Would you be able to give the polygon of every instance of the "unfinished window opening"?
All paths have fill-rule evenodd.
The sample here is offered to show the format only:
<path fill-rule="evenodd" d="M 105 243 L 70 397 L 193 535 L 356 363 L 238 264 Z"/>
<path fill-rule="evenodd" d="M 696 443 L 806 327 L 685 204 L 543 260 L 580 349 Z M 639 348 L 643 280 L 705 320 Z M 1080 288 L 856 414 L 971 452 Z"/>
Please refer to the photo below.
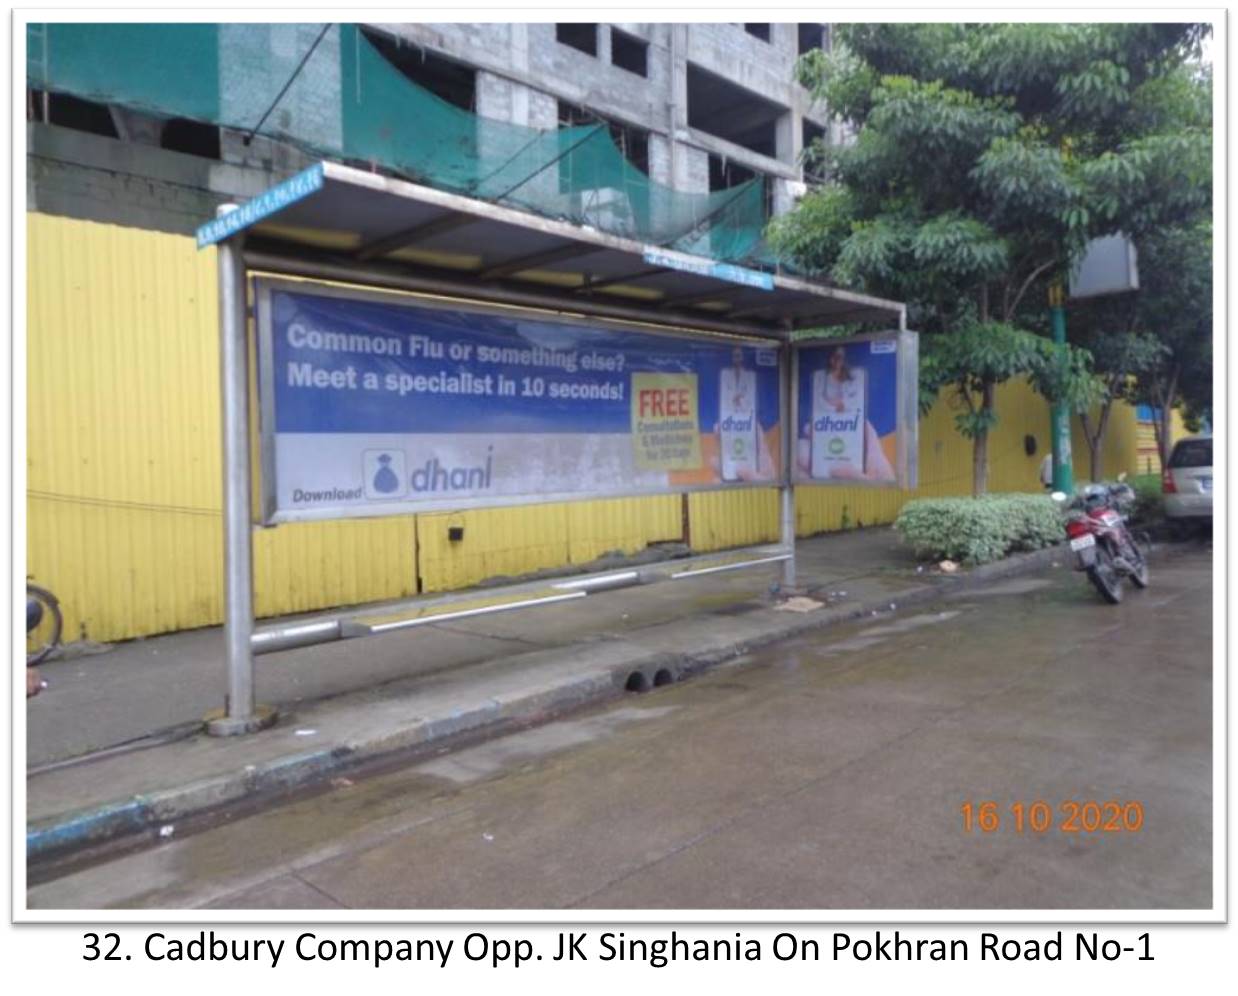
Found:
<path fill-rule="evenodd" d="M 560 128 L 573 127 L 584 124 L 594 124 L 598 123 L 598 117 L 583 107 L 560 100 L 558 104 L 558 124 Z"/>
<path fill-rule="evenodd" d="M 642 77 L 647 77 L 648 73 L 647 57 L 648 49 L 648 42 L 613 28 L 611 34 L 612 55 L 611 60 L 613 65 Z"/>
<path fill-rule="evenodd" d="M 394 68 L 413 83 L 429 91 L 448 103 L 466 110 L 476 111 L 476 75 L 473 70 L 424 48 L 372 29 L 362 28 L 362 33 Z"/>
<path fill-rule="evenodd" d="M 827 138 L 827 132 L 824 127 L 806 118 L 802 118 L 802 144 L 801 163 L 805 181 L 819 183 L 823 181 L 824 163 L 823 153 Z"/>
<path fill-rule="evenodd" d="M 563 101 L 558 101 L 558 121 L 560 129 L 585 125 L 595 125 L 604 120 L 607 125 L 612 139 L 627 161 L 643 173 L 648 175 L 649 165 L 649 131 L 606 119 L 580 106 Z"/>
<path fill-rule="evenodd" d="M 650 222 L 649 186 L 646 182 L 649 166 L 649 133 L 645 130 L 602 118 L 580 106 L 559 101 L 559 128 L 606 125 L 611 140 L 629 164 L 639 172 L 638 176 L 624 175 L 608 164 L 605 155 L 600 161 L 595 155 L 585 154 L 583 173 L 572 155 L 564 156 L 558 163 L 559 193 L 574 195 L 576 206 L 590 217 L 590 224 L 608 223 L 621 227 L 634 224 L 639 228 L 647 227 Z"/>
<path fill-rule="evenodd" d="M 183 118 L 172 118 L 165 123 L 160 138 L 160 148 L 215 160 L 221 159 L 220 132 L 218 126 Z"/>
<path fill-rule="evenodd" d="M 825 49 L 825 26 L 821 24 L 802 24 L 797 24 L 798 34 L 798 54 L 803 55 L 815 49 Z"/>
<path fill-rule="evenodd" d="M 725 190 L 738 186 L 756 178 L 760 179 L 762 185 L 763 209 L 766 218 L 772 217 L 773 203 L 773 187 L 772 178 L 720 156 L 712 154 L 709 157 L 709 189 L 711 193 Z"/>
<path fill-rule="evenodd" d="M 691 127 L 772 158 L 777 156 L 776 130 L 779 120 L 788 112 L 787 108 L 759 96 L 723 78 L 688 63 L 688 122 Z"/>
<path fill-rule="evenodd" d="M 557 167 L 559 192 L 564 194 L 577 192 L 590 186 L 591 177 L 577 176 L 576 159 L 570 152 L 558 160 Z M 559 100 L 558 105 L 558 125 L 559 129 L 596 125 L 599 119 L 584 108 Z"/>
<path fill-rule="evenodd" d="M 120 138 L 108 105 L 64 94 L 55 93 L 47 94 L 40 91 L 32 91 L 32 98 L 34 119 L 63 127 L 116 139 Z M 46 107 L 46 119 L 43 115 Z"/>
<path fill-rule="evenodd" d="M 647 176 L 649 172 L 649 131 L 611 123 L 610 128 L 612 138 L 627 161 L 642 173 Z"/>
<path fill-rule="evenodd" d="M 745 23 L 743 26 L 745 31 L 749 34 L 767 43 L 771 41 L 771 25 L 768 23 Z"/>
<path fill-rule="evenodd" d="M 556 40 L 560 43 L 566 45 L 591 56 L 597 57 L 597 43 L 598 25 L 594 23 L 556 23 Z"/>
<path fill-rule="evenodd" d="M 751 169 L 717 155 L 709 155 L 709 189 L 711 193 L 737 186 L 754 178 L 758 174 Z"/>
<path fill-rule="evenodd" d="M 27 87 L 27 120 L 39 122 L 44 121 L 44 104 L 49 101 L 49 96 L 44 90 Z"/>

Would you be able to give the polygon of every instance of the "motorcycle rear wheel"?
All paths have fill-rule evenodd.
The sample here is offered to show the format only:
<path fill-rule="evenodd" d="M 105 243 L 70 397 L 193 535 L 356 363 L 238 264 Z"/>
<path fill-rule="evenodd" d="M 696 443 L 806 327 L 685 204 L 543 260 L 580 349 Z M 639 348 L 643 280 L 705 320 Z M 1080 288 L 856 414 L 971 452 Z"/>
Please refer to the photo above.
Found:
<path fill-rule="evenodd" d="M 1118 574 L 1109 551 L 1103 545 L 1098 544 L 1095 564 L 1088 569 L 1088 577 L 1104 599 L 1111 604 L 1119 604 L 1122 599 L 1122 594 L 1121 578 Z"/>
<path fill-rule="evenodd" d="M 1144 589 L 1148 587 L 1150 579 L 1145 546 L 1141 546 L 1132 538 L 1130 542 L 1132 565 L 1134 569 L 1129 576 L 1131 580 L 1137 587 Z"/>
<path fill-rule="evenodd" d="M 47 589 L 27 583 L 27 599 L 39 603 L 38 620 L 33 630 L 27 631 L 27 666 L 31 667 L 45 660 L 60 644 L 63 627 L 63 619 L 57 598 Z"/>

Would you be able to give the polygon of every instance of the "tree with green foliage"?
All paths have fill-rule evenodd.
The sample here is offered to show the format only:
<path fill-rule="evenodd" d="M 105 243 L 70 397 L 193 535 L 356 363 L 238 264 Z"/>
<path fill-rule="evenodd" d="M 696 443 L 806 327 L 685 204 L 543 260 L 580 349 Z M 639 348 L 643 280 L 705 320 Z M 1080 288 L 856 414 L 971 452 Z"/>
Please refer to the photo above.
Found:
<path fill-rule="evenodd" d="M 1212 393 L 1212 228 L 1210 218 L 1190 226 L 1168 227 L 1145 238 L 1140 244 L 1139 328 L 1151 330 L 1163 348 L 1155 362 L 1139 372 L 1132 390 L 1132 401 L 1158 407 L 1157 443 L 1163 465 L 1168 458 L 1170 420 L 1174 407 L 1181 407 L 1188 427 L 1197 429 L 1202 418 L 1211 419 Z"/>
<path fill-rule="evenodd" d="M 1092 174 L 1094 188 L 1106 194 L 1109 217 L 1118 218 L 1137 247 L 1141 287 L 1136 293 L 1081 302 L 1071 310 L 1071 336 L 1092 354 L 1095 371 L 1105 380 L 1107 396 L 1095 418 L 1081 415 L 1092 459 L 1092 479 L 1100 476 L 1099 457 L 1112 400 L 1152 405 L 1161 413 L 1155 425 L 1162 462 L 1168 457 L 1169 425 L 1174 407 L 1181 407 L 1190 426 L 1210 413 L 1212 378 L 1212 291 L 1211 170 L 1205 156 L 1210 150 L 1212 88 L 1209 67 L 1187 62 L 1150 81 L 1137 93 L 1130 119 L 1134 137 L 1119 151 L 1134 163 L 1136 182 L 1124 182 L 1128 168 L 1097 165 Z"/>
<path fill-rule="evenodd" d="M 1166 460 L 1172 410 L 1181 408 L 1189 428 L 1197 428 L 1202 419 L 1210 416 L 1212 395 L 1212 261 L 1210 221 L 1202 220 L 1194 226 L 1169 226 L 1137 238 L 1141 287 L 1136 293 L 1081 302 L 1071 312 L 1071 333 L 1076 342 L 1092 355 L 1094 369 L 1105 385 L 1105 394 L 1098 409 L 1080 415 L 1089 450 L 1091 479 L 1100 479 L 1103 471 L 1100 455 L 1113 402 L 1152 406 L 1160 413 L 1154 424 L 1160 458 Z"/>
<path fill-rule="evenodd" d="M 1105 437 L 1114 404 L 1119 401 L 1138 403 L 1135 387 L 1138 378 L 1152 370 L 1161 360 L 1165 347 L 1156 336 L 1130 328 L 1125 331 L 1112 331 L 1103 326 L 1084 335 L 1080 344 L 1092 357 L 1094 370 L 1103 383 L 1104 393 L 1095 412 L 1084 410 L 1079 414 L 1089 457 L 1089 480 L 1096 481 L 1105 479 L 1102 456 Z"/>
<path fill-rule="evenodd" d="M 772 223 L 769 235 L 774 249 L 839 284 L 907 301 L 910 323 L 924 333 L 920 392 L 926 405 L 949 390 L 959 431 L 973 442 L 973 492 L 987 489 L 989 432 L 997 421 L 995 387 L 1006 380 L 1026 376 L 1042 394 L 1082 412 L 1098 402 L 1104 389 L 1085 350 L 1056 347 L 1043 336 L 1045 289 L 1065 274 L 1091 237 L 1120 230 L 1147 230 L 1197 208 L 1199 183 L 1174 185 L 1173 178 L 1208 176 L 1211 134 L 1165 120 L 1165 108 L 1183 97 L 1175 76 L 1199 44 L 1203 29 L 1193 25 L 1047 24 L 882 24 L 842 26 L 833 53 L 813 52 L 798 64 L 799 79 L 856 130 L 853 144 L 819 150 L 818 169 L 830 182 L 805 196 L 796 210 Z"/>

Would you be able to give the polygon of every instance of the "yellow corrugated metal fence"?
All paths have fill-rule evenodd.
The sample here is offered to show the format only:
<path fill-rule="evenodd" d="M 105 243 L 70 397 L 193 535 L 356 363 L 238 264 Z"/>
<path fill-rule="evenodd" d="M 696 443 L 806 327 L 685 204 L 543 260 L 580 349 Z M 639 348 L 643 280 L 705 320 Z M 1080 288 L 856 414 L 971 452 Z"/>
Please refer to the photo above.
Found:
<path fill-rule="evenodd" d="M 68 639 L 112 640 L 219 623 L 222 607 L 217 300 L 214 250 L 199 251 L 190 238 L 30 213 L 28 217 L 27 573 L 61 596 Z M 685 515 L 692 548 L 705 551 L 774 540 L 778 533 L 778 503 L 775 489 L 555 504 L 285 526 L 255 532 L 255 607 L 264 617 L 469 586 L 489 578 L 589 562 L 608 552 L 635 553 L 652 543 L 685 539 Z M 1048 413 L 1042 400 L 1021 383 L 999 391 L 1000 423 L 992 439 L 992 490 L 1036 490 L 1039 461 L 1048 442 Z M 891 521 L 909 494 L 886 490 L 803 487 L 797 497 L 799 534 Z M 971 482 L 971 447 L 954 432 L 951 411 L 941 402 L 921 424 L 919 495 L 968 493 Z M 1127 469 L 1136 452 L 1134 421 L 1121 415 L 1109 437 L 1106 470 Z M 1036 456 L 1025 456 L 1022 437 L 1029 432 L 1039 441 Z M 1081 437 L 1076 445 L 1076 471 L 1087 467 Z M 463 526 L 464 539 L 448 541 L 448 527 Z"/>
<path fill-rule="evenodd" d="M 190 238 L 31 213 L 28 217 L 28 573 L 61 597 L 68 637 L 111 640 L 220 623 L 222 616 L 218 339 L 215 250 L 198 251 Z M 291 524 L 255 532 L 255 601 L 259 616 L 280 615 L 466 586 L 489 577 L 589 561 L 608 551 L 636 552 L 652 542 L 682 538 L 681 499 L 669 496 L 322 523 Z M 447 525 L 465 525 L 465 540 L 448 543 Z"/>

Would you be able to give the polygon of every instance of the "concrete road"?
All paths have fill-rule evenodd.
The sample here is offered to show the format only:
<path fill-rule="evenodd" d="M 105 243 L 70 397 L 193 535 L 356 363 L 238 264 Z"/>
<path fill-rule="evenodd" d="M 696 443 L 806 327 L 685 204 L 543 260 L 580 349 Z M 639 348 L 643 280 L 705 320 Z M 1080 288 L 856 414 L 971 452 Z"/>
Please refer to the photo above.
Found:
<path fill-rule="evenodd" d="M 1103 604 L 1081 576 L 1059 569 L 997 584 L 988 591 L 775 646 L 705 676 L 365 779 L 337 779 L 330 790 L 55 879 L 28 890 L 33 907 L 408 908 L 778 909 L 945 908 L 1203 908 L 1211 905 L 1211 555 L 1194 547 L 1155 560 L 1152 587 L 1113 607 Z M 1101 808 L 1102 823 L 1133 826 L 1142 812 L 1140 828 L 1070 832 L 1070 803 L 1121 801 L 1120 817 Z M 963 806 L 996 802 L 997 828 L 967 830 Z M 1048 803 L 1049 826 L 1033 831 L 1031 803 Z M 1075 822 L 1086 827 L 1099 813 L 1080 808 Z M 1024 804 L 1024 827 L 1018 828 L 1014 803 Z"/>

